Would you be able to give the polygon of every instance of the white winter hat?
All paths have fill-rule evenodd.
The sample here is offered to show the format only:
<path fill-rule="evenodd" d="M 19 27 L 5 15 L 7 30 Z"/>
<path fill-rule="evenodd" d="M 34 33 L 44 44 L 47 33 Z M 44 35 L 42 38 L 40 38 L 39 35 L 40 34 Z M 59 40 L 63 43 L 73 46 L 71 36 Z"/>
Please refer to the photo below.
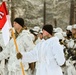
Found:
<path fill-rule="evenodd" d="M 58 26 L 55 30 L 55 32 L 59 33 L 60 31 L 62 34 L 63 30 L 59 27 Z"/>
<path fill-rule="evenodd" d="M 63 35 L 61 34 L 63 33 L 56 33 L 53 35 L 59 38 L 57 39 L 64 39 Z"/>
<path fill-rule="evenodd" d="M 33 29 L 33 31 L 39 32 L 40 31 L 40 27 L 39 26 L 35 26 Z"/>
<path fill-rule="evenodd" d="M 72 28 L 76 29 L 76 25 L 75 23 L 72 27 Z"/>
<path fill-rule="evenodd" d="M 72 26 L 70 25 L 68 25 L 66 29 L 67 30 L 73 31 L 72 30 Z"/>
<path fill-rule="evenodd" d="M 33 32 L 33 34 L 38 35 L 40 33 L 36 32 Z"/>

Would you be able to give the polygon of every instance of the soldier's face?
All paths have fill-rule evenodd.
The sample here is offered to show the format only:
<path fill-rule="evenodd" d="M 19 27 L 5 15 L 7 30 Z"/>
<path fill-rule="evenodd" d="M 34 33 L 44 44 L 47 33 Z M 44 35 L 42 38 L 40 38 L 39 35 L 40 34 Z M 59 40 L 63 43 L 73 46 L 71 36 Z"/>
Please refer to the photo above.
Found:
<path fill-rule="evenodd" d="M 47 31 L 43 30 L 43 37 L 48 37 L 50 35 Z"/>
<path fill-rule="evenodd" d="M 72 31 L 72 35 L 76 35 L 76 29 L 73 28 Z"/>
<path fill-rule="evenodd" d="M 17 22 L 13 22 L 13 27 L 14 25 L 15 30 L 18 30 L 20 26 Z"/>
<path fill-rule="evenodd" d="M 66 30 L 66 34 L 69 34 L 69 30 Z"/>

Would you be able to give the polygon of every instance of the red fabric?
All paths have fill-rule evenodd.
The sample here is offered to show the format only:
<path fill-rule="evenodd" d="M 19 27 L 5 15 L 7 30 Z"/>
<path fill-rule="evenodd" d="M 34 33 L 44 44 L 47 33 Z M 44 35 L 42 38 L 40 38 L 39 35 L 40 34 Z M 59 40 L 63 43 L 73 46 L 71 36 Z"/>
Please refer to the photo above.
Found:
<path fill-rule="evenodd" d="M 8 16 L 8 14 L 5 3 L 4 1 L 0 7 L 0 29 L 2 29 L 6 22 L 7 21 L 6 16 L 7 14 Z"/>

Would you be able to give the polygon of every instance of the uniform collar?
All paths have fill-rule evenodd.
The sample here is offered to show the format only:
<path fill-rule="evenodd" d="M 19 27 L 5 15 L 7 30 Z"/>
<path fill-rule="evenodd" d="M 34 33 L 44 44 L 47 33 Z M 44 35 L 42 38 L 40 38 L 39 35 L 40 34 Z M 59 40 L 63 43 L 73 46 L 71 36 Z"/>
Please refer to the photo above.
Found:
<path fill-rule="evenodd" d="M 15 33 L 16 38 L 21 34 L 24 29 L 22 28 L 18 34 L 17 30 Z"/>

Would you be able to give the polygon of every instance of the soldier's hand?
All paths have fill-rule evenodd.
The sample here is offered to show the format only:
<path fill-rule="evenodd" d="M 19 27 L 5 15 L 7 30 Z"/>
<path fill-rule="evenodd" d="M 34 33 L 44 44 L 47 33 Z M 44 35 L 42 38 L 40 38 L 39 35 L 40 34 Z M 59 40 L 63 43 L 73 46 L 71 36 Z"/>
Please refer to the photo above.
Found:
<path fill-rule="evenodd" d="M 19 54 L 18 52 L 16 56 L 17 58 L 18 59 L 22 59 L 22 55 L 19 51 Z"/>

